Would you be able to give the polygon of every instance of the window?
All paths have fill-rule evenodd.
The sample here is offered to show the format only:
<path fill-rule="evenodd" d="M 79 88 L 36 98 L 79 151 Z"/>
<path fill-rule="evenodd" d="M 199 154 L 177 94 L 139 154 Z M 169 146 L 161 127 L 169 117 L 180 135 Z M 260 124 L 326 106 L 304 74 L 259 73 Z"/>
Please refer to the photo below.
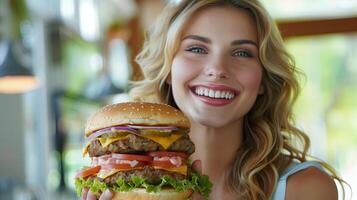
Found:
<path fill-rule="evenodd" d="M 357 122 L 357 92 L 357 82 L 355 78 L 357 74 L 357 0 L 318 0 L 314 1 L 304 0 L 262 0 L 270 12 L 277 21 L 289 51 L 295 59 L 297 66 L 304 71 L 306 78 L 301 80 L 302 91 L 295 108 L 295 113 L 298 125 L 311 137 L 311 154 L 320 158 L 332 165 L 338 172 L 353 188 L 357 188 Z"/>

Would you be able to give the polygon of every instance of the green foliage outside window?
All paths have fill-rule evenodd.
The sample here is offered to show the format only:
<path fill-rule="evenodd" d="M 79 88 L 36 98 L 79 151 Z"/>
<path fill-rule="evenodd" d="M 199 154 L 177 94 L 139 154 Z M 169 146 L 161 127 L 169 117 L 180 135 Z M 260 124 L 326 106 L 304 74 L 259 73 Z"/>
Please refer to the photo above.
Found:
<path fill-rule="evenodd" d="M 353 188 L 357 187 L 357 149 L 357 53 L 357 35 L 328 35 L 330 36 L 307 37 L 290 39 L 286 42 L 289 52 L 294 56 L 297 66 L 304 71 L 306 77 L 301 79 L 302 91 L 295 108 L 296 118 L 299 125 L 311 136 L 315 136 L 322 139 L 312 140 L 312 150 L 323 143 L 325 145 L 323 149 L 317 150 L 317 155 L 325 155 L 324 160 L 333 165 L 342 176 Z"/>

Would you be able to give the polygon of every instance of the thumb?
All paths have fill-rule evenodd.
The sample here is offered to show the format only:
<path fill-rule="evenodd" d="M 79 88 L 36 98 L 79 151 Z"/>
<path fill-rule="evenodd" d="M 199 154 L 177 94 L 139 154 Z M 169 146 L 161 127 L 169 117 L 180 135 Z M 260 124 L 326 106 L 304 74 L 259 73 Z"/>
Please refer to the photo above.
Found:
<path fill-rule="evenodd" d="M 86 188 L 82 190 L 82 199 L 85 200 L 87 199 L 87 195 L 89 190 L 90 189 Z"/>
<path fill-rule="evenodd" d="M 97 198 L 94 193 L 90 190 L 89 190 L 87 194 L 86 200 L 96 200 Z"/>
<path fill-rule="evenodd" d="M 202 164 L 201 160 L 195 160 L 194 162 L 193 160 L 192 166 L 193 170 L 201 174 L 202 174 Z"/>
<path fill-rule="evenodd" d="M 112 199 L 114 195 L 113 192 L 112 192 L 108 189 L 104 191 L 100 197 L 99 200 L 111 200 Z"/>

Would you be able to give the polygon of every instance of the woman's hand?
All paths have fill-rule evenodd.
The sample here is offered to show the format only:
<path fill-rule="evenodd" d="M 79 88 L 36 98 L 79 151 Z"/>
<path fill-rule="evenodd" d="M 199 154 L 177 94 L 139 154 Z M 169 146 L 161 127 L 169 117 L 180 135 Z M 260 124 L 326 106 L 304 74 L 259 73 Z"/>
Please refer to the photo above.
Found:
<path fill-rule="evenodd" d="M 82 192 L 82 199 L 85 200 L 97 200 L 97 197 L 88 189 L 83 189 Z M 99 198 L 99 200 L 110 200 L 112 199 L 114 195 L 113 192 L 108 189 L 102 193 Z"/>
<path fill-rule="evenodd" d="M 194 162 L 193 160 L 192 166 L 193 170 L 201 174 L 202 174 L 202 167 L 201 160 L 195 160 Z M 197 193 L 194 193 L 191 197 L 192 200 L 207 200 L 204 197 Z"/>

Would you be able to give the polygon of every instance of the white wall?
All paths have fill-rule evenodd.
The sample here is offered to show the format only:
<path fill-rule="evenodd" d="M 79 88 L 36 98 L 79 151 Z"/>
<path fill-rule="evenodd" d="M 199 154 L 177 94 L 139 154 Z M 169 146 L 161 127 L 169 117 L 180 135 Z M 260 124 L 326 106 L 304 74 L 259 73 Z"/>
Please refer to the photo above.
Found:
<path fill-rule="evenodd" d="M 26 183 L 25 167 L 26 165 L 25 160 L 25 156 L 24 131 L 24 122 L 23 118 L 24 114 L 23 106 L 22 95 L 16 95 L 0 94 L 0 164 L 0 177 L 9 177 L 14 179 L 22 183 Z"/>
<path fill-rule="evenodd" d="M 4 183 L 5 180 L 9 185 L 5 187 L 12 190 L 0 191 L 0 194 L 4 192 L 9 193 L 15 189 L 17 193 L 21 193 L 25 199 L 33 199 L 36 195 L 36 199 L 43 200 L 47 199 L 48 185 L 49 145 L 50 147 L 49 139 L 48 120 L 43 118 L 48 118 L 45 114 L 46 109 L 44 108 L 46 104 L 41 96 L 42 90 L 38 89 L 26 94 L 0 94 L 0 182 Z"/>

